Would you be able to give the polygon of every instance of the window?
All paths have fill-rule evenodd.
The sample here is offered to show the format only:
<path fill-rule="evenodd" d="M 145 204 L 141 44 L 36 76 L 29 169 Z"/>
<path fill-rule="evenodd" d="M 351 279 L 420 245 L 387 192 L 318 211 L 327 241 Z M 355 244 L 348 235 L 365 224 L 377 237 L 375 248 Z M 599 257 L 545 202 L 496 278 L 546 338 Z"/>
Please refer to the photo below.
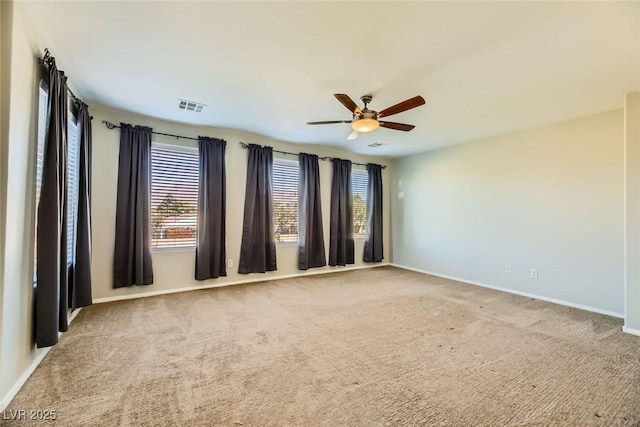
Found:
<path fill-rule="evenodd" d="M 273 194 L 274 216 L 274 229 L 276 242 L 298 242 L 298 186 L 299 168 L 298 161 L 279 159 L 274 159 L 273 168 Z"/>
<path fill-rule="evenodd" d="M 151 249 L 187 248 L 196 246 L 197 228 L 197 209 L 199 177 L 199 161 L 197 147 L 183 147 L 153 142 L 151 150 Z"/>
<path fill-rule="evenodd" d="M 366 236 L 366 206 L 367 194 L 368 174 L 367 170 L 357 169 L 352 169 L 351 180 L 352 178 L 353 215 L 354 226 L 353 230 L 355 239 L 364 239 Z"/>
<path fill-rule="evenodd" d="M 70 100 L 67 123 L 67 171 L 66 179 L 67 189 L 67 244 L 66 253 L 68 266 L 73 265 L 75 258 L 75 244 L 77 221 L 79 182 L 79 152 L 80 132 L 75 115 L 72 110 L 72 105 Z M 36 156 L 35 201 L 35 229 L 37 233 L 38 221 L 38 210 L 42 185 L 46 139 L 48 122 L 48 85 L 42 80 L 38 92 L 38 120 Z M 37 234 L 34 235 L 34 273 L 33 282 L 37 283 Z"/>
<path fill-rule="evenodd" d="M 75 262 L 75 248 L 79 187 L 79 153 L 80 131 L 76 117 L 69 111 L 67 126 L 67 147 L 68 151 L 67 156 L 68 157 L 67 164 L 67 264 L 72 266 Z"/>
<path fill-rule="evenodd" d="M 35 196 L 35 229 L 37 233 L 38 215 L 37 215 L 42 185 L 42 181 L 44 160 L 44 152 L 48 118 L 48 85 L 42 80 L 39 85 L 38 96 L 38 110 L 36 160 Z M 37 235 L 38 234 L 34 234 L 34 250 L 33 279 L 34 285 L 37 281 Z"/>

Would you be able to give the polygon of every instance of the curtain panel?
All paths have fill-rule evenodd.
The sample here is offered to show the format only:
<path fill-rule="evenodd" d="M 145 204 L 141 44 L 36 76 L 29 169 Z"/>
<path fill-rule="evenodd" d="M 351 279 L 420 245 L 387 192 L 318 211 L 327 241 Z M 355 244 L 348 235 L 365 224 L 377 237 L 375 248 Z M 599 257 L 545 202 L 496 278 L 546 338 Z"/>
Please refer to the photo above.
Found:
<path fill-rule="evenodd" d="M 195 280 L 204 280 L 227 275 L 226 270 L 226 184 L 225 157 L 226 141 L 219 139 L 199 136 L 198 140 L 199 154 L 199 173 L 197 245 L 196 249 Z"/>
<path fill-rule="evenodd" d="M 330 234 L 329 265 L 333 266 L 340 265 L 354 264 L 353 212 L 353 208 L 351 176 L 352 165 L 351 161 L 333 158 L 333 172 L 331 194 L 330 219 Z"/>
<path fill-rule="evenodd" d="M 151 165 L 150 158 L 152 134 L 152 128 L 120 123 L 120 144 L 118 174 L 114 263 L 114 288 L 125 287 L 136 285 L 149 285 L 153 283 L 153 274 L 150 244 L 150 185 Z"/>
<path fill-rule="evenodd" d="M 382 166 L 377 164 L 367 164 L 368 175 L 367 198 L 367 233 L 364 246 L 363 261 L 368 262 L 381 262 L 383 259 L 383 209 Z"/>
<path fill-rule="evenodd" d="M 92 305 L 91 259 L 92 255 L 91 244 L 92 233 L 91 226 L 91 187 L 92 173 L 91 169 L 92 133 L 91 117 L 86 104 L 80 103 L 77 115 L 77 121 L 80 132 L 79 139 L 79 177 L 77 219 L 75 256 L 75 263 L 73 267 L 73 278 L 70 289 L 72 309 Z"/>
<path fill-rule="evenodd" d="M 259 273 L 277 270 L 276 251 L 274 233 L 273 204 L 273 156 L 272 147 L 264 147 L 254 144 L 250 144 L 248 150 L 248 161 L 246 183 L 242 239 L 238 272 L 242 274 Z"/>
<path fill-rule="evenodd" d="M 311 268 L 326 266 L 326 258 L 323 232 L 318 155 L 299 153 L 299 237 L 298 268 L 303 271 Z"/>
<path fill-rule="evenodd" d="M 67 311 L 69 305 L 67 251 L 67 187 L 66 183 L 68 98 L 66 78 L 53 62 L 49 66 L 49 95 L 48 112 L 49 118 L 46 136 L 42 175 L 42 182 L 37 217 L 37 283 L 35 295 L 35 326 L 36 344 L 39 348 L 55 345 L 58 341 L 58 333 L 68 330 Z"/>

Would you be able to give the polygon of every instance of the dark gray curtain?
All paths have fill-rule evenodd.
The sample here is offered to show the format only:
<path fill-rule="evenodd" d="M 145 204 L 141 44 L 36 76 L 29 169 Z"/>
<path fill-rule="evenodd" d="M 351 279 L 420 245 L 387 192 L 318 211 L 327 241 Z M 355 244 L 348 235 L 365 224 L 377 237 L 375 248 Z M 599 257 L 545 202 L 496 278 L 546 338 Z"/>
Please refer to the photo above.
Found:
<path fill-rule="evenodd" d="M 196 252 L 195 279 L 202 280 L 226 276 L 226 251 L 225 247 L 226 197 L 225 154 L 226 141 L 219 139 L 204 137 L 200 136 L 198 141 L 199 149 L 199 168 L 198 219 L 198 236 Z"/>
<path fill-rule="evenodd" d="M 129 124 L 121 123 L 121 129 L 117 194 L 114 261 L 114 288 L 125 287 L 135 285 L 148 285 L 153 283 L 153 275 L 150 245 L 150 185 L 151 165 L 150 158 L 152 131 L 150 127 L 138 126 L 133 127 Z"/>
<path fill-rule="evenodd" d="M 66 216 L 67 202 L 66 174 L 67 150 L 67 113 L 68 103 L 66 78 L 63 73 L 59 72 L 54 61 L 49 66 L 49 119 L 45 144 L 41 191 L 38 210 L 37 241 L 37 282 L 35 296 L 36 347 L 45 347 L 55 345 L 58 341 L 58 333 L 68 330 L 67 317 L 67 309 L 69 304 L 68 287 L 67 243 L 67 220 Z"/>
<path fill-rule="evenodd" d="M 298 269 L 306 270 L 309 268 L 326 266 L 326 258 L 323 232 L 318 155 L 299 153 L 299 240 Z"/>
<path fill-rule="evenodd" d="M 333 266 L 350 264 L 354 264 L 354 254 L 352 193 L 351 172 L 352 166 L 351 161 L 333 158 L 333 173 L 331 193 L 330 234 L 329 265 Z"/>
<path fill-rule="evenodd" d="M 242 274 L 255 273 L 260 273 L 277 270 L 273 215 L 273 191 L 272 187 L 273 175 L 273 158 L 272 147 L 263 147 L 250 143 L 249 148 L 245 196 L 243 228 L 239 266 L 238 272 Z"/>
<path fill-rule="evenodd" d="M 375 164 L 367 164 L 368 176 L 367 199 L 367 235 L 365 241 L 363 259 L 366 262 L 381 262 L 383 258 L 383 220 L 382 199 L 383 195 L 382 182 L 382 166 Z"/>
<path fill-rule="evenodd" d="M 80 102 L 77 115 L 77 122 L 80 133 L 79 138 L 79 179 L 75 259 L 75 263 L 73 267 L 73 279 L 70 284 L 71 308 L 83 307 L 92 304 L 91 275 L 91 170 L 92 134 L 91 118 L 86 104 Z"/>

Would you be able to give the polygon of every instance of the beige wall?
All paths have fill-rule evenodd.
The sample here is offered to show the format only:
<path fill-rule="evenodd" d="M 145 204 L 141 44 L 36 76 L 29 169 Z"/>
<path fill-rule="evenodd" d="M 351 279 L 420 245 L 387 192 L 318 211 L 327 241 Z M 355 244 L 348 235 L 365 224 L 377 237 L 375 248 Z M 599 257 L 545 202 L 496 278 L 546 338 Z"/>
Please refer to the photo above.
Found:
<path fill-rule="evenodd" d="M 115 298 L 140 294 L 253 280 L 260 280 L 291 275 L 313 274 L 319 271 L 340 271 L 345 267 L 329 267 L 310 269 L 305 273 L 297 269 L 297 244 L 282 244 L 277 246 L 278 271 L 262 274 L 241 275 L 237 273 L 243 212 L 246 174 L 247 151 L 240 147 L 239 141 L 272 146 L 276 149 L 291 152 L 309 152 L 323 156 L 332 156 L 346 158 L 359 163 L 374 162 L 388 165 L 385 159 L 363 156 L 322 147 L 287 143 L 239 131 L 192 126 L 154 119 L 118 111 L 92 108 L 93 123 L 93 299 Z M 113 259 L 119 130 L 109 130 L 101 123 L 103 119 L 117 124 L 121 122 L 150 126 L 160 132 L 196 137 L 200 135 L 221 138 L 227 140 L 226 161 L 227 183 L 227 258 L 233 260 L 234 267 L 228 269 L 228 277 L 199 282 L 194 279 L 195 250 L 153 251 L 154 285 L 113 289 Z M 331 174 L 331 162 L 320 161 L 323 219 L 326 250 L 328 251 Z M 390 261 L 390 218 L 389 185 L 390 167 L 383 172 L 384 197 L 384 231 L 385 261 Z M 356 243 L 356 266 L 372 265 L 362 262 L 363 241 L 359 239 Z M 175 138 L 154 136 L 156 142 L 177 143 Z M 185 139 L 178 144 L 189 144 Z"/>
<path fill-rule="evenodd" d="M 0 344 L 2 344 L 4 335 L 3 322 L 4 267 L 4 241 L 6 194 L 7 151 L 9 138 L 9 115 L 10 99 L 9 95 L 10 87 L 11 41 L 12 25 L 13 3 L 8 2 L 0 2 Z M 4 399 L 6 387 L 2 385 L 2 379 L 3 353 L 0 349 L 0 399 Z M 2 409 L 4 402 L 0 407 Z"/>
<path fill-rule="evenodd" d="M 540 128 L 483 140 L 397 160 L 391 185 L 392 198 L 394 263 L 442 275 L 544 297 L 621 316 L 624 311 L 623 264 L 623 111 L 613 111 Z M 538 268 L 539 279 L 532 279 L 529 272 Z M 504 272 L 507 265 L 511 265 L 511 272 Z"/>
<path fill-rule="evenodd" d="M 636 334 L 640 335 L 640 91 L 626 95 L 625 110 L 625 142 L 626 178 L 625 182 L 626 188 L 626 252 L 625 256 L 626 276 L 626 308 L 625 329 Z"/>
<path fill-rule="evenodd" d="M 43 351 L 34 348 L 32 333 L 33 299 L 32 283 L 34 196 L 33 186 L 35 173 L 35 126 L 38 70 L 37 59 L 45 48 L 37 31 L 25 14 L 21 3 L 2 2 L 2 133 L 2 183 L 3 217 L 3 227 L 2 314 L 2 329 L 0 398 L 4 404 L 10 390 Z M 6 84 L 10 77 L 8 93 Z M 10 48 L 6 50 L 8 40 Z"/>

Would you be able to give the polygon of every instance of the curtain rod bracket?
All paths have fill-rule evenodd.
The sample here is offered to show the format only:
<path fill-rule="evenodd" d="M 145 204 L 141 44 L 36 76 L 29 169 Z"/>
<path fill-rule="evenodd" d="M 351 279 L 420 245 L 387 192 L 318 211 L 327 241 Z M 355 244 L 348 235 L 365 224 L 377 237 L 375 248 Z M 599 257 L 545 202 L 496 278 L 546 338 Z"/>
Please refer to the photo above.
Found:
<path fill-rule="evenodd" d="M 44 50 L 44 55 L 40 60 L 39 58 L 39 63 L 49 66 L 53 63 L 55 63 L 55 58 L 51 56 L 50 52 L 47 47 Z"/>
<path fill-rule="evenodd" d="M 37 60 L 39 63 L 47 66 L 48 67 L 55 65 L 55 59 L 50 53 L 49 48 L 44 48 L 44 54 L 42 58 Z M 67 91 L 71 96 L 74 102 L 78 104 L 85 104 L 79 97 L 75 95 L 71 89 L 67 85 Z M 64 75 L 64 71 L 58 70 L 58 71 L 64 78 L 65 83 L 69 77 Z"/>
<path fill-rule="evenodd" d="M 115 127 L 117 126 L 112 123 L 108 121 L 104 120 L 102 120 L 102 124 L 103 123 L 105 124 L 107 128 L 112 129 L 117 128 Z"/>

